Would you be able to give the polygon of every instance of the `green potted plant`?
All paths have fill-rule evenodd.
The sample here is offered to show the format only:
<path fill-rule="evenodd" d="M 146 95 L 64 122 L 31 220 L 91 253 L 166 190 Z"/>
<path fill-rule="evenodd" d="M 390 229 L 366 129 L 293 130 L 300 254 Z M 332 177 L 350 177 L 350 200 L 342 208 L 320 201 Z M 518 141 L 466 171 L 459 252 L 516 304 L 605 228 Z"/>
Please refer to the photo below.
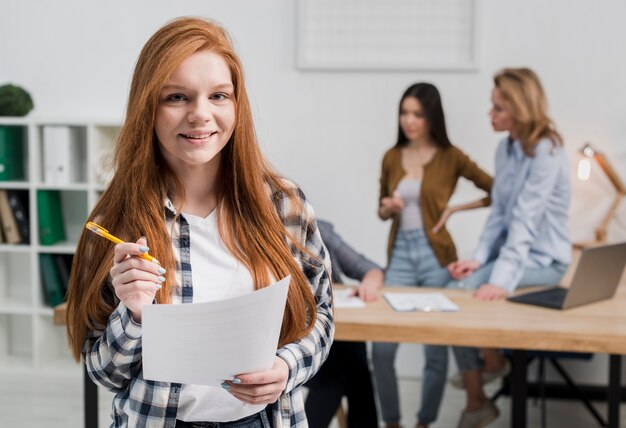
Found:
<path fill-rule="evenodd" d="M 10 116 L 19 117 L 24 116 L 30 112 L 34 107 L 32 98 L 26 90 L 18 86 L 10 84 L 7 84 L 0 86 L 0 116 Z"/>

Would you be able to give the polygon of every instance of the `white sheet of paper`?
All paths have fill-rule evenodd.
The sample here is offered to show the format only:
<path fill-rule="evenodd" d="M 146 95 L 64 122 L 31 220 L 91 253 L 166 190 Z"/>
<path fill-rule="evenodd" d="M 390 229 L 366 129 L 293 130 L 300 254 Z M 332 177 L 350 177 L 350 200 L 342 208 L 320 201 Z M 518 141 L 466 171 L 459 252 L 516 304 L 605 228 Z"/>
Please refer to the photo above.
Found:
<path fill-rule="evenodd" d="M 221 382 L 240 374 L 269 369 L 273 365 L 279 338 L 290 279 L 288 275 L 276 283 L 243 296 L 214 302 L 166 305 L 145 305 L 142 312 L 142 351 L 143 375 L 145 379 L 170 382 L 219 386 Z"/>
<path fill-rule="evenodd" d="M 438 312 L 451 312 L 460 310 L 458 306 L 442 293 L 395 293 L 387 292 L 383 295 L 391 307 L 395 310 L 400 312 L 409 311 Z"/>
<path fill-rule="evenodd" d="M 352 288 L 344 288 L 346 289 L 333 290 L 333 303 L 335 308 L 361 308 L 366 306 L 365 302 L 364 302 L 358 297 L 352 295 L 355 290 Z"/>

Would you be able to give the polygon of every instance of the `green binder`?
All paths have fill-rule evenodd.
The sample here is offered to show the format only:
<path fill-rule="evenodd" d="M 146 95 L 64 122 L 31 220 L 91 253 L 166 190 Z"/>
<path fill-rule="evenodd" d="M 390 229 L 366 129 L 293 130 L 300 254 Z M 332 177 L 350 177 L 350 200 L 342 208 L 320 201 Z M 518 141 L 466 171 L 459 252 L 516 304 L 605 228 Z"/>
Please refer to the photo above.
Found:
<path fill-rule="evenodd" d="M 50 307 L 54 307 L 64 302 L 64 298 L 63 289 L 61 281 L 55 266 L 54 256 L 51 254 L 39 254 L 40 269 L 44 300 Z"/>
<path fill-rule="evenodd" d="M 64 226 L 60 191 L 56 190 L 39 190 L 37 193 L 37 207 L 38 213 L 40 241 L 41 245 L 52 245 L 58 242 L 66 239 L 65 228 Z"/>
<path fill-rule="evenodd" d="M 0 126 L 0 181 L 16 181 L 25 179 L 24 166 L 24 126 Z"/>

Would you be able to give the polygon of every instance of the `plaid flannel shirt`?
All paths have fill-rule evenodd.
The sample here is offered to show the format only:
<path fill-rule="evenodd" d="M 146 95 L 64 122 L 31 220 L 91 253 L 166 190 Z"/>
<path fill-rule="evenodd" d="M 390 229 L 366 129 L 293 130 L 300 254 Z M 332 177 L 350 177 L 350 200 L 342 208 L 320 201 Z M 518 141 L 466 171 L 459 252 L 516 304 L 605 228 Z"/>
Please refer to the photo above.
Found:
<path fill-rule="evenodd" d="M 289 367 L 288 381 L 283 393 L 275 403 L 271 404 L 272 426 L 276 428 L 295 427 L 308 427 L 300 386 L 316 373 L 328 355 L 334 332 L 331 291 L 329 274 L 331 270 L 330 259 L 317 228 L 314 212 L 301 190 L 287 181 L 294 188 L 302 209 L 283 193 L 270 194 L 278 213 L 290 236 L 319 260 L 314 259 L 298 250 L 292 243 L 288 242 L 293 255 L 309 282 L 316 301 L 317 313 L 313 329 L 310 334 L 294 343 L 290 343 L 277 350 L 277 355 L 283 359 Z M 83 357 L 90 376 L 94 381 L 115 393 L 112 406 L 113 427 L 174 427 L 176 419 L 181 384 L 144 380 L 142 373 L 142 351 L 141 326 L 133 321 L 127 308 L 120 301 L 103 328 L 89 332 L 83 348 Z M 176 260 L 176 284 L 172 298 L 173 304 L 188 303 L 192 301 L 189 226 L 183 216 L 179 216 L 172 232 L 172 239 Z M 177 213 L 168 199 L 165 204 L 166 217 L 172 219 Z"/>

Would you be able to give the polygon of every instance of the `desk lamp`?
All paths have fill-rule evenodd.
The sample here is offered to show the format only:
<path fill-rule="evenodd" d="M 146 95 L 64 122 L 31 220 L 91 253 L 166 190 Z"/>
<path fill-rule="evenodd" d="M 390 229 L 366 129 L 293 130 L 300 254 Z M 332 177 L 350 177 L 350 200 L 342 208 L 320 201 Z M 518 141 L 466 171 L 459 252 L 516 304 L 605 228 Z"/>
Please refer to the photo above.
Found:
<path fill-rule="evenodd" d="M 622 198 L 626 195 L 626 187 L 616 172 L 603 154 L 594 149 L 587 141 L 580 150 L 582 157 L 579 162 L 578 169 L 578 178 L 581 180 L 586 180 L 590 178 L 591 163 L 591 159 L 594 159 L 608 178 L 616 190 L 616 196 L 609 210 L 600 225 L 595 232 L 595 243 L 601 243 L 606 242 L 606 230 L 611 219 L 614 215 Z"/>

